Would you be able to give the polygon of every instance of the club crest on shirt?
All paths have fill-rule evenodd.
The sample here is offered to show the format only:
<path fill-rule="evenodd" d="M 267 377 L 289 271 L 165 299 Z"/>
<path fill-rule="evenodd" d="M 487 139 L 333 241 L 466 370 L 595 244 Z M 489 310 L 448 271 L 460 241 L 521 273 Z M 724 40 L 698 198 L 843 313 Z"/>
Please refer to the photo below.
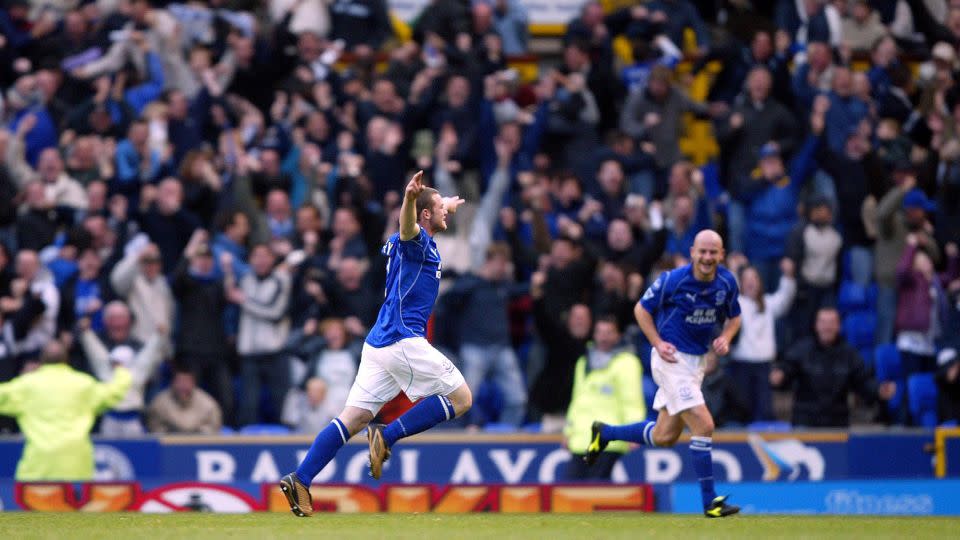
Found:
<path fill-rule="evenodd" d="M 716 293 L 715 298 L 715 304 L 716 306 L 720 306 L 724 303 L 726 295 L 726 291 L 722 290 L 721 290 Z"/>

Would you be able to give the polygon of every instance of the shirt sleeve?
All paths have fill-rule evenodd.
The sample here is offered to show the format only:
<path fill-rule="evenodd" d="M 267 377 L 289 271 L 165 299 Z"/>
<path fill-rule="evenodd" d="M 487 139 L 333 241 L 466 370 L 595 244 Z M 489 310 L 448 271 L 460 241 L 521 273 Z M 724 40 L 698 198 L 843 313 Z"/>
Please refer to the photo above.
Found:
<path fill-rule="evenodd" d="M 420 227 L 420 232 L 415 238 L 405 241 L 400 239 L 399 234 L 396 238 L 396 248 L 400 256 L 409 261 L 423 261 L 426 257 L 426 250 L 429 249 L 429 237 L 423 227 Z"/>
<path fill-rule="evenodd" d="M 652 314 L 657 312 L 662 304 L 669 273 L 665 272 L 660 274 L 650 287 L 646 291 L 639 302 L 646 311 Z"/>

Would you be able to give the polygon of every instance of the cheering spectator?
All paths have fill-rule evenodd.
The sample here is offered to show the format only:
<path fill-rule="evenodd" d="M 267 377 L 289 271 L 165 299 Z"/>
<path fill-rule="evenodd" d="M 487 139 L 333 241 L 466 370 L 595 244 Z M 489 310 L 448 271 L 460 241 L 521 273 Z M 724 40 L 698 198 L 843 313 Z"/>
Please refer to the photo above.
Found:
<path fill-rule="evenodd" d="M 695 102 L 672 84 L 672 72 L 666 66 L 655 66 L 651 72 L 647 87 L 632 92 L 625 103 L 620 120 L 620 129 L 633 137 L 652 143 L 655 149 L 654 157 L 658 167 L 665 169 L 678 160 L 680 153 L 678 142 L 682 135 L 682 114 L 689 112 L 702 117 L 709 117 L 709 110 L 704 104 Z"/>
<path fill-rule="evenodd" d="M 222 317 L 227 301 L 224 283 L 215 272 L 212 253 L 206 241 L 206 233 L 201 230 L 194 233 L 188 243 L 171 279 L 171 289 L 178 305 L 177 316 L 179 323 L 174 342 L 176 354 L 175 365 L 180 368 L 193 370 L 193 379 L 209 389 L 228 418 L 233 418 L 233 392 L 227 365 L 227 353 L 228 349 Z"/>
<path fill-rule="evenodd" d="M 233 285 L 232 264 L 227 260 L 221 262 L 227 281 L 227 294 L 230 301 L 240 306 L 241 311 L 237 350 L 241 357 L 241 376 L 244 393 L 249 396 L 261 396 L 261 384 L 265 383 L 269 402 L 272 408 L 267 415 L 261 416 L 259 412 L 259 399 L 246 399 L 241 402 L 239 410 L 239 422 L 244 425 L 258 423 L 261 417 L 266 417 L 269 424 L 278 422 L 289 381 L 290 371 L 288 357 L 282 353 L 289 330 L 289 321 L 286 317 L 291 285 L 289 271 L 283 264 L 274 269 L 275 257 L 269 246 L 259 243 L 251 249 L 250 260 L 251 273 L 238 280 L 237 289 Z"/>
<path fill-rule="evenodd" d="M 128 246 L 126 256 L 115 266 L 110 275 L 110 283 L 115 293 L 124 300 L 129 307 L 133 320 L 133 326 L 130 332 L 133 338 L 145 344 L 159 327 L 169 328 L 174 318 L 175 304 L 169 284 L 162 274 L 162 263 L 159 249 L 156 244 L 148 243 L 144 237 Z"/>
<path fill-rule="evenodd" d="M 105 413 L 100 425 L 100 434 L 109 437 L 126 437 L 142 435 L 145 431 L 141 419 L 144 407 L 145 386 L 152 377 L 163 358 L 164 343 L 166 339 L 167 328 L 162 326 L 157 328 L 153 334 L 140 349 L 121 342 L 109 348 L 94 332 L 89 324 L 89 319 L 82 319 L 80 323 L 80 344 L 94 374 L 103 382 L 111 381 L 115 374 L 115 368 L 121 366 L 130 372 L 132 381 L 129 389 L 123 399 L 110 410 Z M 125 306 L 118 301 L 107 305 L 106 309 L 125 310 Z"/>
<path fill-rule="evenodd" d="M 180 181 L 174 178 L 167 178 L 160 182 L 155 191 L 145 188 L 141 196 L 141 208 L 146 208 L 145 212 L 139 219 L 141 228 L 160 249 L 164 273 L 169 273 L 173 271 L 184 250 L 195 231 L 201 226 L 197 217 L 183 208 L 183 189 Z"/>
<path fill-rule="evenodd" d="M 947 298 L 945 287 L 960 276 L 960 254 L 956 243 L 952 242 L 946 246 L 947 270 L 939 276 L 935 271 L 933 262 L 929 254 L 919 247 L 920 240 L 914 232 L 906 236 L 906 248 L 896 267 L 897 286 L 896 339 L 897 346 L 900 351 L 905 375 L 921 372 L 931 372 L 936 370 L 936 342 L 947 322 Z"/>
<path fill-rule="evenodd" d="M 110 383 L 99 383 L 87 374 L 77 372 L 67 364 L 68 358 L 66 349 L 59 341 L 53 340 L 45 344 L 40 358 L 42 365 L 34 371 L 0 385 L 0 414 L 15 416 L 27 440 L 15 474 L 16 481 L 92 481 L 94 477 L 94 453 L 89 434 L 96 416 L 121 401 L 130 385 L 130 372 L 123 368 L 116 369 Z"/>
<path fill-rule="evenodd" d="M 306 379 L 302 385 L 290 390 L 284 403 L 282 418 L 283 423 L 292 427 L 298 432 L 313 433 L 321 429 L 342 410 L 357 370 L 362 343 L 358 340 L 352 340 L 342 320 L 330 318 L 323 321 L 317 325 L 315 319 L 309 322 L 307 327 L 309 335 L 318 325 L 323 341 L 323 349 L 311 358 L 306 369 Z"/>
<path fill-rule="evenodd" d="M 513 284 L 508 280 L 513 274 L 509 247 L 503 244 L 492 244 L 487 249 L 485 262 L 476 275 L 462 276 L 447 293 L 447 300 L 459 321 L 460 350 L 459 355 L 465 380 L 471 388 L 478 388 L 487 377 L 491 377 L 503 394 L 503 408 L 498 422 L 518 427 L 524 421 L 527 395 L 518 359 L 511 345 L 508 315 L 508 304 L 513 296 L 526 292 L 526 286 Z M 469 422 L 477 426 L 482 423 L 478 413 L 471 413 Z"/>
<path fill-rule="evenodd" d="M 798 281 L 797 304 L 793 314 L 794 324 L 794 335 L 799 336 L 808 333 L 815 315 L 819 309 L 835 304 L 835 292 L 839 271 L 839 257 L 843 240 L 841 234 L 833 225 L 833 212 L 827 199 L 821 196 L 814 196 L 806 205 L 806 219 L 794 228 L 788 241 L 788 252 L 789 256 L 798 269 Z"/>
<path fill-rule="evenodd" d="M 734 264 L 727 266 L 738 275 L 740 290 L 741 327 L 738 339 L 731 351 L 731 361 L 727 364 L 727 368 L 741 396 L 747 396 L 747 418 L 752 421 L 773 420 L 772 401 L 769 382 L 771 366 L 778 353 L 775 332 L 777 321 L 789 312 L 797 287 L 794 275 L 794 265 L 791 259 L 786 258 L 781 261 L 781 275 L 778 287 L 774 292 L 768 294 L 756 268 Z"/>

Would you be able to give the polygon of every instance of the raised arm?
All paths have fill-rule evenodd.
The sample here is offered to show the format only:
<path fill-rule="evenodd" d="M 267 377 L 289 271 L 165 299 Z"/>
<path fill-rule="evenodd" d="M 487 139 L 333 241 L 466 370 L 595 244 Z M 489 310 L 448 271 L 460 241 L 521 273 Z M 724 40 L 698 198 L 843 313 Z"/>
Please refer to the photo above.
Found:
<path fill-rule="evenodd" d="M 421 192 L 425 189 L 422 183 L 423 171 L 421 170 L 414 175 L 406 187 L 400 213 L 400 241 L 408 241 L 414 239 L 420 234 L 420 227 L 418 223 L 418 218 L 416 210 L 416 201 Z"/>

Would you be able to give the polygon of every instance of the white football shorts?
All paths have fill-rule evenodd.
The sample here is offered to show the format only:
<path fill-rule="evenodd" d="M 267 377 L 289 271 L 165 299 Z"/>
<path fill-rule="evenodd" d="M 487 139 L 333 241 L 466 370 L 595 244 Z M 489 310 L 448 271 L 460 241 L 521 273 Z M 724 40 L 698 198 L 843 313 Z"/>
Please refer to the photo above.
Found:
<path fill-rule="evenodd" d="M 361 359 L 356 378 L 347 398 L 346 405 L 365 409 L 376 415 L 383 405 L 403 391 L 412 402 L 431 395 L 448 395 L 465 383 L 464 377 L 454 364 L 423 337 L 405 338 L 383 348 L 376 348 L 364 342 Z"/>
<path fill-rule="evenodd" d="M 658 411 L 665 407 L 671 416 L 705 403 L 701 388 L 704 375 L 705 363 L 704 356 L 690 355 L 679 351 L 675 353 L 676 363 L 668 362 L 662 359 L 656 349 L 652 347 L 651 358 L 651 370 L 654 381 L 659 387 L 655 396 L 653 407 Z"/>

